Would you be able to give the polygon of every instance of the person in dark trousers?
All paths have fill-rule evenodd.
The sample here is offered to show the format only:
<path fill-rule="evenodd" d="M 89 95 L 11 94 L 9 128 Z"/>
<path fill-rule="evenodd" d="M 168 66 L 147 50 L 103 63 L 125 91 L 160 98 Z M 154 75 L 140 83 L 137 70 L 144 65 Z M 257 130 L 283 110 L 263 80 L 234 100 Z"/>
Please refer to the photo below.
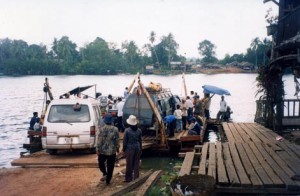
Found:
<path fill-rule="evenodd" d="M 210 94 L 206 94 L 205 92 L 204 96 L 203 101 L 202 105 L 203 104 L 204 115 L 206 119 L 210 119 L 210 113 L 209 109 L 210 111 L 211 99 Z"/>
<path fill-rule="evenodd" d="M 124 102 L 123 102 L 121 97 L 118 97 L 118 102 L 116 106 L 117 112 L 117 125 L 118 129 L 120 132 L 124 132 L 125 128 L 123 122 L 123 112 Z"/>
<path fill-rule="evenodd" d="M 123 150 L 124 154 L 126 157 L 126 166 L 125 181 L 123 182 L 129 182 L 139 177 L 139 166 L 140 158 L 142 151 L 142 134 L 141 130 L 137 127 L 137 120 L 135 116 L 134 115 L 130 115 L 128 119 L 126 121 L 129 127 L 125 130 L 123 141 Z"/>
<path fill-rule="evenodd" d="M 34 126 L 37 121 L 38 116 L 38 112 L 33 112 L 33 116 L 30 121 L 30 125 L 29 128 L 30 130 L 34 130 Z"/>
<path fill-rule="evenodd" d="M 175 116 L 173 115 L 170 115 L 166 116 L 163 120 L 167 125 L 167 127 L 169 131 L 169 137 L 174 137 L 174 130 L 176 126 L 176 121 L 177 121 Z"/>
<path fill-rule="evenodd" d="M 217 112 L 216 122 L 222 122 L 224 120 L 227 108 L 227 103 L 224 99 L 224 96 L 221 96 L 220 107 L 218 114 Z"/>
<path fill-rule="evenodd" d="M 231 119 L 231 115 L 233 112 L 230 107 L 231 106 L 227 106 L 227 107 L 223 120 L 227 122 L 229 122 Z"/>
<path fill-rule="evenodd" d="M 115 163 L 116 155 L 119 151 L 119 135 L 118 128 L 112 125 L 113 119 L 111 114 L 107 113 L 104 118 L 104 122 L 105 124 L 100 130 L 97 139 L 97 147 L 98 162 L 99 168 L 103 175 L 103 177 L 99 180 L 104 181 L 106 181 L 107 186 L 110 183 L 113 173 Z"/>
<path fill-rule="evenodd" d="M 192 101 L 188 95 L 186 101 L 188 108 L 188 112 L 187 110 L 188 114 L 187 120 L 190 125 L 190 120 L 193 116 L 193 110 L 194 106 Z"/>
<path fill-rule="evenodd" d="M 189 129 L 188 135 L 200 135 L 201 131 L 201 127 L 194 116 L 193 118 L 192 116 L 191 121 L 192 126 L 191 124 L 192 127 Z"/>
<path fill-rule="evenodd" d="M 181 105 L 180 109 L 182 110 L 182 122 L 183 130 L 184 130 L 188 129 L 185 127 L 187 127 L 188 111 L 188 106 L 185 99 L 182 99 L 181 101 Z"/>

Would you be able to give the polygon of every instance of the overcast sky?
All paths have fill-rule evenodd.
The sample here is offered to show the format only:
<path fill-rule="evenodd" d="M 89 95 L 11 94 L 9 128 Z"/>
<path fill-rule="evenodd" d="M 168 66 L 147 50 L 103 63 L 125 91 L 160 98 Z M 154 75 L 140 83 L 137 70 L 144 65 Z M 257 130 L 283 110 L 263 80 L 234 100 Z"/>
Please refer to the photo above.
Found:
<path fill-rule="evenodd" d="M 37 44 L 44 43 L 50 48 L 54 38 L 60 38 L 65 35 L 67 36 L 80 47 L 92 41 L 97 37 L 102 37 L 106 42 L 115 42 L 119 48 L 124 40 L 134 40 L 140 49 L 145 43 L 149 43 L 149 36 L 151 31 L 155 32 L 157 36 L 157 44 L 161 37 L 172 33 L 179 46 L 178 53 L 190 57 L 200 57 L 197 49 L 200 41 L 207 39 L 217 46 L 216 51 L 218 58 L 223 58 L 226 53 L 231 55 L 235 53 L 245 53 L 253 38 L 258 37 L 262 39 L 266 37 L 266 27 L 265 16 L 268 9 L 272 6 L 274 15 L 277 15 L 277 9 L 273 2 L 264 4 L 262 0 L 0 0 L 0 38 L 21 39 L 25 41 L 29 44 Z"/>

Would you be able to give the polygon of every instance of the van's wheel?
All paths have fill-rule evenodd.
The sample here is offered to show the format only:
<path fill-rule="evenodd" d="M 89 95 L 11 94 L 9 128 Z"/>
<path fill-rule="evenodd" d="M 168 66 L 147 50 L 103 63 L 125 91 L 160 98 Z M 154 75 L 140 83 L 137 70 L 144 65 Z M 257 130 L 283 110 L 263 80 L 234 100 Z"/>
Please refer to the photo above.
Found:
<path fill-rule="evenodd" d="M 50 155 L 56 155 L 57 154 L 57 150 L 55 149 L 49 149 L 47 150 Z"/>
<path fill-rule="evenodd" d="M 95 148 L 91 148 L 90 151 L 91 154 L 96 154 L 96 146 Z"/>

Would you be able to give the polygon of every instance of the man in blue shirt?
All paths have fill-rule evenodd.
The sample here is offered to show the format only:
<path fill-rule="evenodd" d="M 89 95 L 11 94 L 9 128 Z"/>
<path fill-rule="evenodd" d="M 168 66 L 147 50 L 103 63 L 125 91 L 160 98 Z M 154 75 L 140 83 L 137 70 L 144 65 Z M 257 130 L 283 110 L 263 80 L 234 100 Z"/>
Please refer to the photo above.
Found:
<path fill-rule="evenodd" d="M 190 120 L 192 121 L 190 122 L 194 124 L 192 128 L 189 129 L 188 135 L 200 135 L 201 131 L 201 127 L 197 121 L 195 117 L 192 117 Z"/>
<path fill-rule="evenodd" d="M 33 116 L 30 121 L 30 125 L 29 129 L 32 130 L 34 130 L 34 126 L 37 121 L 38 113 L 39 112 L 33 112 Z"/>
<path fill-rule="evenodd" d="M 170 115 L 166 116 L 163 120 L 167 125 L 167 126 L 169 130 L 169 137 L 174 137 L 174 131 L 176 124 L 176 117 L 173 115 Z"/>

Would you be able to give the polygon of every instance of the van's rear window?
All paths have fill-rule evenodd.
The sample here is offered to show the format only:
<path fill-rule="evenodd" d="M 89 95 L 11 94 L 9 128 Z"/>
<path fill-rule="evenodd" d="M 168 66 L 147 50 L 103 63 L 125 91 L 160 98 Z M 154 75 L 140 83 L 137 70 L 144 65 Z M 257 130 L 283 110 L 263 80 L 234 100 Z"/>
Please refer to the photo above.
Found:
<path fill-rule="evenodd" d="M 48 122 L 61 122 L 63 123 L 68 122 L 66 123 L 73 122 L 89 122 L 90 120 L 90 114 L 89 109 L 87 105 L 82 105 L 81 104 L 80 109 L 74 109 L 74 105 L 52 105 L 49 112 L 48 118 Z"/>
<path fill-rule="evenodd" d="M 142 96 L 138 97 L 135 95 L 136 96 L 131 96 L 127 98 L 126 103 L 126 108 L 130 108 L 132 109 L 136 108 L 145 109 L 151 109 L 151 108 L 145 96 Z"/>

